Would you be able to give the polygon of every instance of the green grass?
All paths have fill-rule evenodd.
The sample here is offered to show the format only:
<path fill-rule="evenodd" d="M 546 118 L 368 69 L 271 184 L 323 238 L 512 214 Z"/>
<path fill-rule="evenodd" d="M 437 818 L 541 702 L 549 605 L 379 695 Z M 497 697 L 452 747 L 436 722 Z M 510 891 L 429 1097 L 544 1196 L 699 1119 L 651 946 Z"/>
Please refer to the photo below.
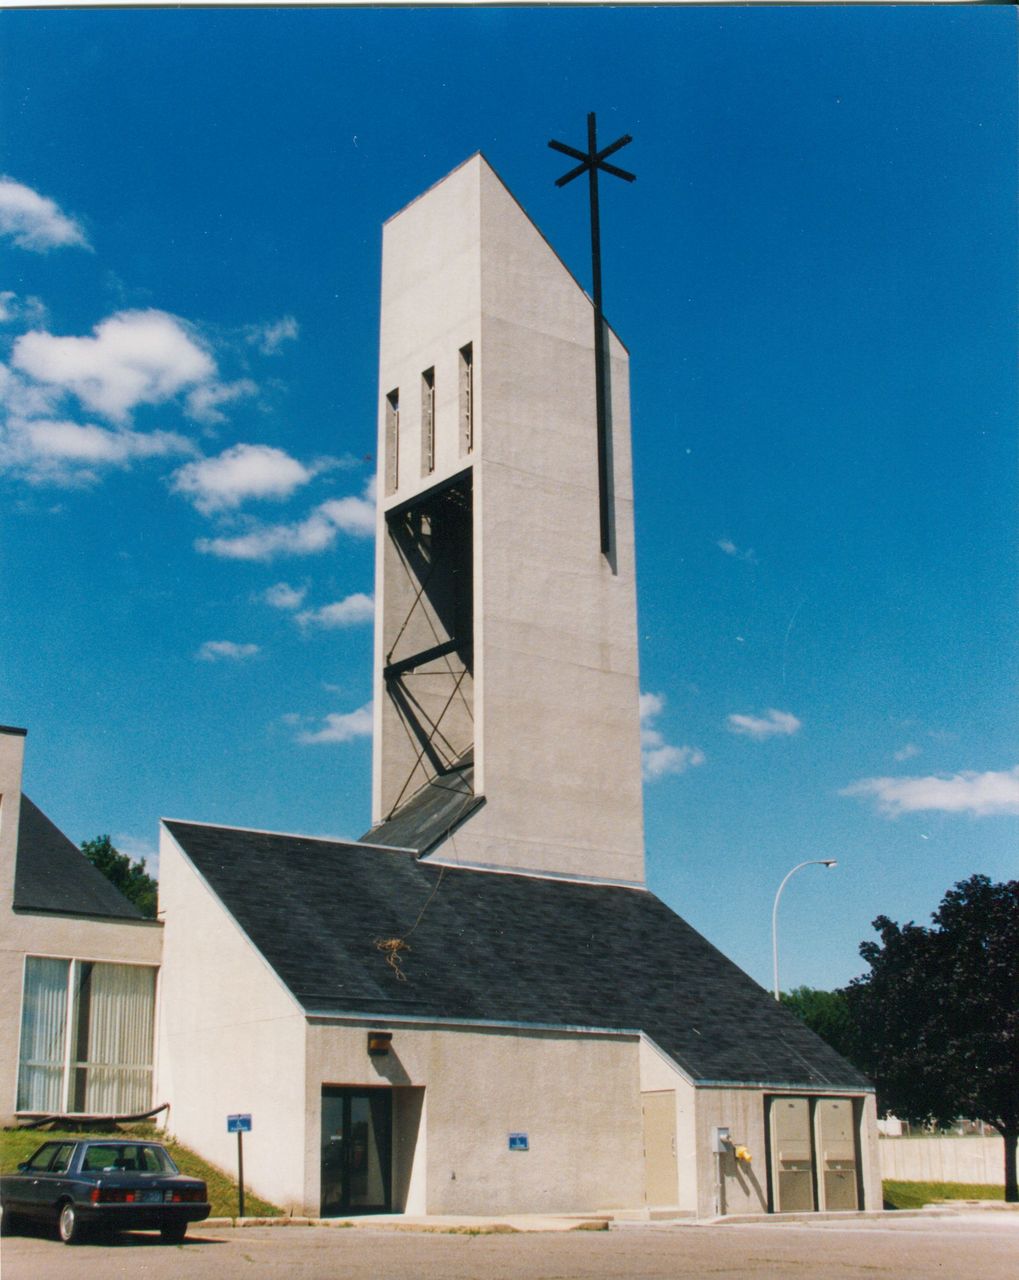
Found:
<path fill-rule="evenodd" d="M 899 1209 L 911 1209 L 941 1201 L 960 1200 L 1004 1200 L 1004 1186 L 973 1184 L 884 1180 L 883 1191 L 886 1208 Z"/>
<path fill-rule="evenodd" d="M 122 1135 L 160 1142 L 165 1146 L 182 1172 L 206 1180 L 213 1217 L 232 1217 L 238 1213 L 237 1181 L 222 1170 L 208 1163 L 188 1148 L 149 1126 L 124 1126 L 121 1130 Z M 93 1136 L 110 1139 L 110 1132 L 95 1135 L 22 1129 L 0 1129 L 0 1173 L 16 1172 L 17 1165 L 28 1158 L 44 1141 L 61 1138 L 76 1139 Z M 283 1211 L 247 1191 L 245 1195 L 245 1215 L 255 1217 L 281 1216 Z"/>

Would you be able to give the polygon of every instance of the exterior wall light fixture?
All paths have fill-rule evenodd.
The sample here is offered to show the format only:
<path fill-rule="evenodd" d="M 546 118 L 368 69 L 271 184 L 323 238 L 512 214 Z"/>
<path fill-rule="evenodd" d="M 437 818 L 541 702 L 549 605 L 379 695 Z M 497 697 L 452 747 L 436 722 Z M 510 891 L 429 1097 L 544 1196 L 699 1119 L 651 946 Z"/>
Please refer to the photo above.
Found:
<path fill-rule="evenodd" d="M 368 1032 L 367 1041 L 367 1049 L 369 1056 L 384 1056 L 389 1054 L 392 1040 L 392 1033 L 372 1030 Z"/>

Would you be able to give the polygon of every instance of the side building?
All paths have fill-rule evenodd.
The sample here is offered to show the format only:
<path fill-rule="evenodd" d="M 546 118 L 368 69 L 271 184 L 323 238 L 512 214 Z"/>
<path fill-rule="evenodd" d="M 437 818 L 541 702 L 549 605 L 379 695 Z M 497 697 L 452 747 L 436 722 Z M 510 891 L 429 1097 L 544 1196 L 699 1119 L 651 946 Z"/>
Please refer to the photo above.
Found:
<path fill-rule="evenodd" d="M 382 1211 L 477 1214 L 621 1209 L 700 1214 L 881 1207 L 873 1091 L 870 1083 L 645 888 L 627 350 L 609 331 L 608 551 L 601 550 L 592 303 L 485 160 L 476 155 L 387 223 L 383 242 L 372 827 L 360 841 L 331 841 L 165 820 L 161 833 L 160 912 L 166 920 L 156 1095 L 171 1102 L 171 1129 L 219 1164 L 234 1159 L 227 1114 L 252 1114 L 244 1168 L 258 1193 L 296 1211 L 331 1216 Z"/>
<path fill-rule="evenodd" d="M 104 1116 L 146 1113 L 153 1105 L 155 1011 L 162 943 L 162 925 L 143 917 L 21 790 L 26 730 L 0 726 L 0 1028 L 0 1125 L 55 1115 Z"/>

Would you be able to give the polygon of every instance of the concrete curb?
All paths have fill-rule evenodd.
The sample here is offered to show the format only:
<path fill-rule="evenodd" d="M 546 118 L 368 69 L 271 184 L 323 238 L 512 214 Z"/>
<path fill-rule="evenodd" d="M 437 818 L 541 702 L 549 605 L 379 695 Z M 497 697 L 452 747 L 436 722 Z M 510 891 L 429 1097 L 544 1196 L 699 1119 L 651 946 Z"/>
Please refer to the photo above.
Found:
<path fill-rule="evenodd" d="M 525 1233 L 529 1232 L 606 1231 L 613 1225 L 607 1217 L 591 1217 L 515 1216 L 506 1219 L 430 1218 L 408 1219 L 402 1216 L 378 1216 L 352 1218 L 269 1217 L 211 1218 L 192 1225 L 197 1231 L 204 1228 L 307 1227 L 468 1235 Z"/>

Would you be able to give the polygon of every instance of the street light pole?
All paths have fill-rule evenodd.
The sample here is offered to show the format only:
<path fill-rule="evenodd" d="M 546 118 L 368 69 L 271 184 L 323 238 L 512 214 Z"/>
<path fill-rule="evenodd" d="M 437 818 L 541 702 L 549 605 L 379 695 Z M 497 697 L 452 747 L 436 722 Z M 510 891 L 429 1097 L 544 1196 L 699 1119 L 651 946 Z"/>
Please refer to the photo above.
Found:
<path fill-rule="evenodd" d="M 793 874 L 808 865 L 824 865 L 830 869 L 838 865 L 836 859 L 811 859 L 798 864 L 791 869 L 783 879 L 775 896 L 772 917 L 773 971 L 773 981 L 774 997 L 777 1002 L 780 998 L 777 931 L 777 916 L 780 897 L 786 884 Z"/>

